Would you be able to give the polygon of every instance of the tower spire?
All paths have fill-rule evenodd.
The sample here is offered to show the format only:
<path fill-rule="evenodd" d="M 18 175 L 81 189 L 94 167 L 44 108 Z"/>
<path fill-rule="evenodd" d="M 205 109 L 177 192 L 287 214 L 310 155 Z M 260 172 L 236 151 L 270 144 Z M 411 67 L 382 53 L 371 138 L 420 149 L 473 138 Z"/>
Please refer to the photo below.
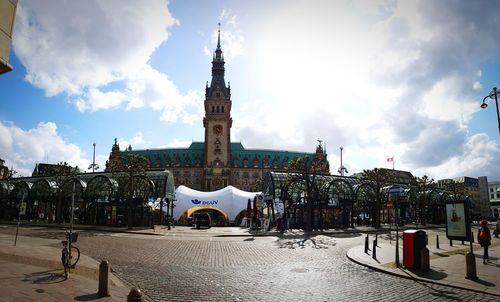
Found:
<path fill-rule="evenodd" d="M 206 85 L 206 96 L 212 95 L 214 89 L 218 90 L 222 96 L 230 98 L 230 88 L 226 85 L 224 77 L 225 71 L 224 65 L 225 65 L 223 52 L 221 48 L 220 35 L 221 30 L 220 29 L 221 24 L 219 21 L 218 25 L 218 29 L 217 46 L 213 56 L 212 65 L 212 80 L 210 86 Z"/>
<path fill-rule="evenodd" d="M 218 39 L 217 48 L 220 49 L 220 27 L 221 23 L 219 21 L 218 26 Z"/>

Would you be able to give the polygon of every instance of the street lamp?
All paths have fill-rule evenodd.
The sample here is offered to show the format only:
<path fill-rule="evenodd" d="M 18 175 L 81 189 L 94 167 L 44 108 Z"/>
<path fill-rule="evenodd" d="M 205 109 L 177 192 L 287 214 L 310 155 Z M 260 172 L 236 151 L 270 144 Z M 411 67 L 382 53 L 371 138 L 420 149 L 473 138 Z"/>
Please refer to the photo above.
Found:
<path fill-rule="evenodd" d="M 92 164 L 90 164 L 88 168 L 89 170 L 92 169 L 92 173 L 94 173 L 96 169 L 97 171 L 99 168 L 98 164 L 95 163 L 95 151 L 96 143 L 93 143 L 93 160 Z"/>
<path fill-rule="evenodd" d="M 340 169 L 339 167 L 338 171 L 342 177 L 343 175 L 344 177 L 344 172 L 347 173 L 349 173 L 345 167 L 343 166 L 342 159 L 342 155 L 343 147 L 340 147 Z"/>
<path fill-rule="evenodd" d="M 486 99 L 488 98 L 493 99 L 495 100 L 497 117 L 498 124 L 499 130 L 499 134 L 500 132 L 500 116 L 498 104 L 498 98 L 500 94 L 500 91 L 496 89 L 498 88 L 497 87 L 493 87 L 493 89 L 490 93 L 490 94 L 483 98 L 483 101 L 481 105 L 480 105 L 482 109 L 483 109 L 487 108 L 488 104 L 486 103 Z"/>

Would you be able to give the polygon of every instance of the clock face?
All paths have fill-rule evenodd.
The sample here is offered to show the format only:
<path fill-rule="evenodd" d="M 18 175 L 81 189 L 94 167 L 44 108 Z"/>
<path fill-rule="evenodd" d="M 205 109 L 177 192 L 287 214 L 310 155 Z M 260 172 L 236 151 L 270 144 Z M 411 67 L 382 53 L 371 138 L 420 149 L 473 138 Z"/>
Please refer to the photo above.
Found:
<path fill-rule="evenodd" d="M 216 125 L 214 125 L 213 130 L 216 135 L 220 136 L 222 133 L 222 125 L 218 124 Z"/>

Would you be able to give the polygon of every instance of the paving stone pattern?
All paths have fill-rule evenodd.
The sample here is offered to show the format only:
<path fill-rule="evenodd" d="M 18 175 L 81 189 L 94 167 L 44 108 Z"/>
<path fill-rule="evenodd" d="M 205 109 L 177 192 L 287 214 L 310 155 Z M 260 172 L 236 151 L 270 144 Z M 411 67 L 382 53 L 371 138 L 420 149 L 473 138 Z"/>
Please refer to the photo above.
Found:
<path fill-rule="evenodd" d="M 82 252 L 98 260 L 105 259 L 109 260 L 115 273 L 121 278 L 139 288 L 153 301 L 404 301 L 497 301 L 498 297 L 462 290 L 404 279 L 373 271 L 350 262 L 345 255 L 347 250 L 354 245 L 351 241 L 323 236 L 304 241 L 300 239 L 283 239 L 260 237 L 239 237 L 221 239 L 210 237 L 193 238 L 182 240 L 165 237 L 151 238 L 136 236 L 118 236 L 101 235 L 97 236 L 82 236 L 79 245 Z"/>

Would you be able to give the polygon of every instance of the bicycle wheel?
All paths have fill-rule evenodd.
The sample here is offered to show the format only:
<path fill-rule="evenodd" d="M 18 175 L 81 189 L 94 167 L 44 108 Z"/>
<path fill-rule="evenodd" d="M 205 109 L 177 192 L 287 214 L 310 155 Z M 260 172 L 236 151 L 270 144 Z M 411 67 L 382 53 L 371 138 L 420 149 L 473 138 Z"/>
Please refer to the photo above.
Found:
<path fill-rule="evenodd" d="M 74 246 L 72 246 L 71 249 L 71 257 L 69 263 L 69 264 L 71 268 L 75 268 L 76 265 L 80 258 L 80 251 L 78 247 Z"/>

